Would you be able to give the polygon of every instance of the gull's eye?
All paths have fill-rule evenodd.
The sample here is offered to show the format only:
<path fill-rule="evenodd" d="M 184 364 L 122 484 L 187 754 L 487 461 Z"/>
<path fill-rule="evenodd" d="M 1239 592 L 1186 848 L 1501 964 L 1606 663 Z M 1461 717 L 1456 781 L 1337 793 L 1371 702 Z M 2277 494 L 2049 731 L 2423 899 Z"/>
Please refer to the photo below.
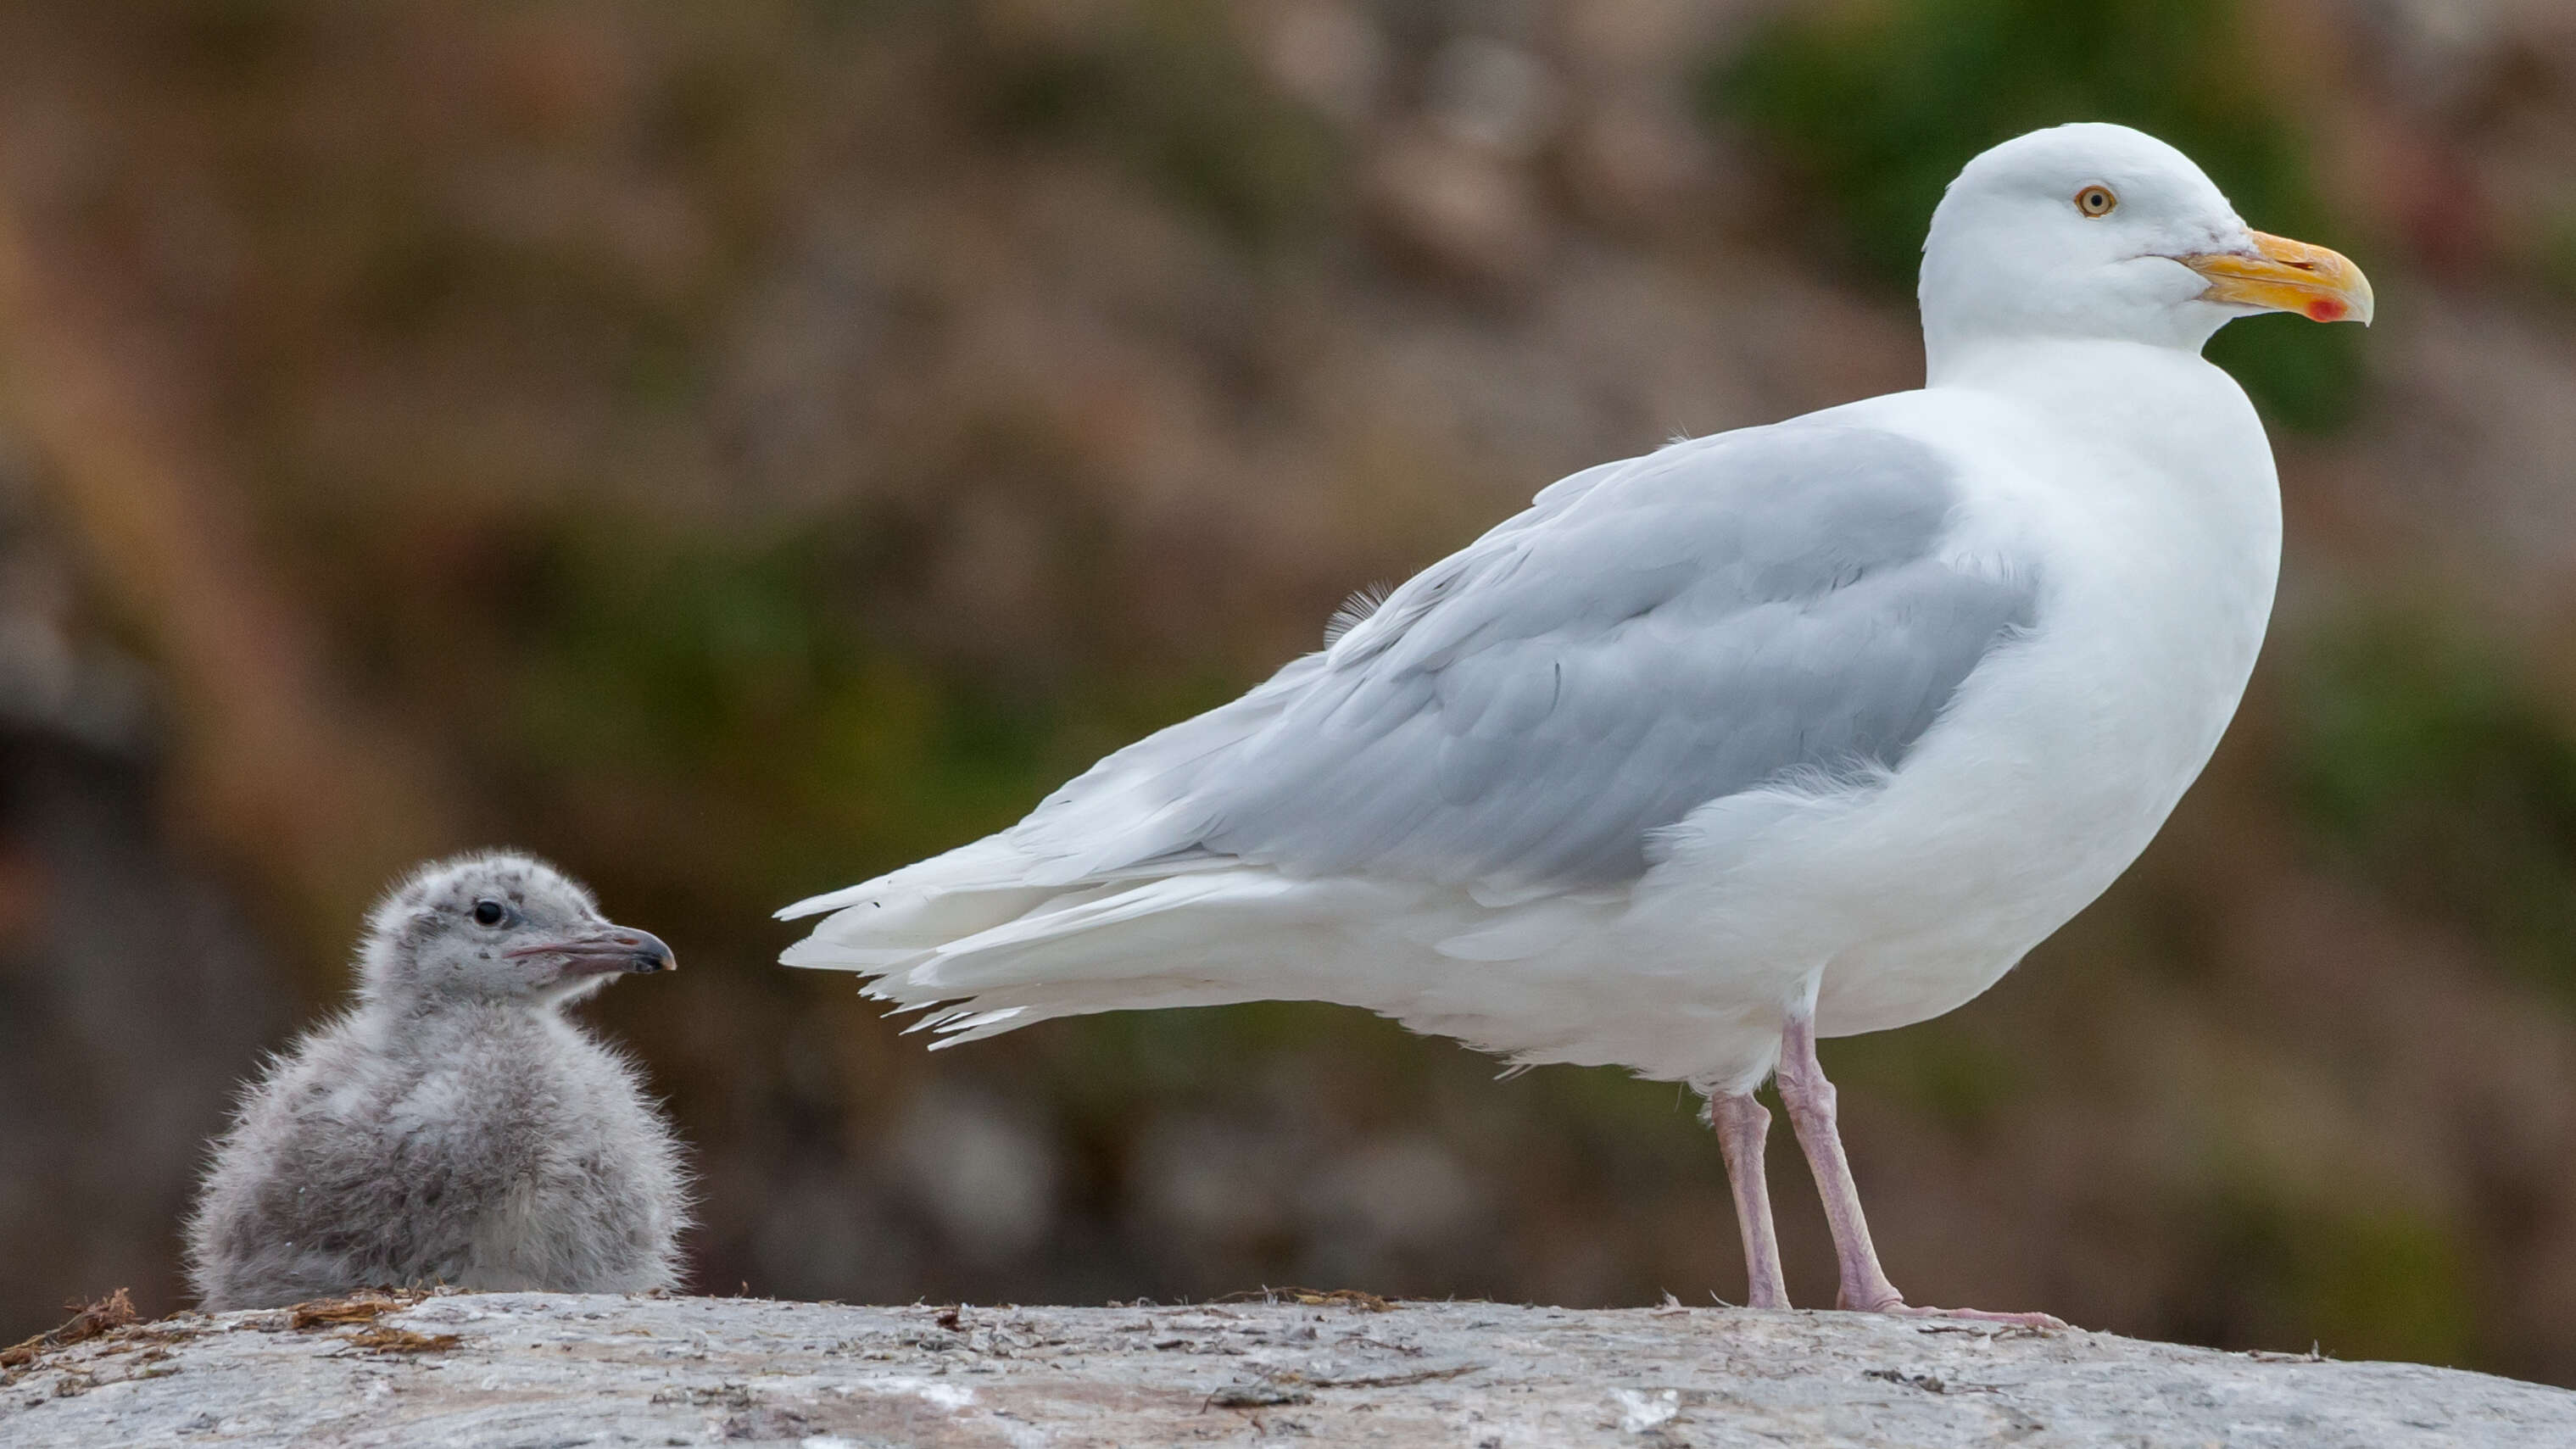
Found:
<path fill-rule="evenodd" d="M 475 902 L 472 914 L 473 919 L 477 924 L 488 927 L 500 925 L 507 916 L 506 908 L 497 900 L 485 898 Z"/>
<path fill-rule="evenodd" d="M 2097 218 L 2108 215 L 2118 206 L 2118 198 L 2107 186 L 2096 184 L 2084 187 L 2075 195 L 2075 203 L 2084 216 Z"/>

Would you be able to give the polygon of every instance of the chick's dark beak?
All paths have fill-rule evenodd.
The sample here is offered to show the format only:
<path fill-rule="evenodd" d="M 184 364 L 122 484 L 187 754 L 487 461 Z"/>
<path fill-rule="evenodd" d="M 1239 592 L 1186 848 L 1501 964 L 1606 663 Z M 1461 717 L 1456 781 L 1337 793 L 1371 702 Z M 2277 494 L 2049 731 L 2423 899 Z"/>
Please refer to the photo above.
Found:
<path fill-rule="evenodd" d="M 563 939 L 535 943 L 508 951 L 510 957 L 553 956 L 562 961 L 566 975 L 647 974 L 677 970 L 674 955 L 665 943 L 650 933 L 611 925 L 601 930 Z"/>
<path fill-rule="evenodd" d="M 666 943 L 650 933 L 638 931 L 626 931 L 621 933 L 630 943 L 625 970 L 637 974 L 676 971 L 676 960 L 674 954 Z"/>

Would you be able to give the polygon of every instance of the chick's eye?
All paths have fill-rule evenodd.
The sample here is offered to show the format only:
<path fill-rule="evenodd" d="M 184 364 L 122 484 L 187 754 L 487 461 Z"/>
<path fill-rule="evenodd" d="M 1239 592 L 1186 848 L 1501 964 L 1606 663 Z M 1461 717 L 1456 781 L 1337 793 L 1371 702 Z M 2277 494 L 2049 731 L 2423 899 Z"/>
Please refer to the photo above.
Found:
<path fill-rule="evenodd" d="M 505 918 L 507 912 L 500 902 L 488 898 L 477 901 L 472 912 L 475 923 L 488 927 L 500 925 Z"/>
<path fill-rule="evenodd" d="M 2109 214 L 2119 204 L 2116 196 L 2107 186 L 2091 185 L 2082 189 L 2076 194 L 2075 201 L 2080 211 L 2088 217 L 2100 217 Z"/>

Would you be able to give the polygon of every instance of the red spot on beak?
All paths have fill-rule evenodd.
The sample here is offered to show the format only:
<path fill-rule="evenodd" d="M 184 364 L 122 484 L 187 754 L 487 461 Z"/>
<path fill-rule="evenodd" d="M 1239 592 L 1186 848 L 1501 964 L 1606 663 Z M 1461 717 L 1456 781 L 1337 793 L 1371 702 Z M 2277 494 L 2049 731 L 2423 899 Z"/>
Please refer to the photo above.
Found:
<path fill-rule="evenodd" d="M 2306 304 L 2305 311 L 2308 317 L 2317 322 L 2334 322 L 2343 319 L 2349 311 L 2347 304 L 2334 298 L 2320 297 L 2311 300 Z"/>

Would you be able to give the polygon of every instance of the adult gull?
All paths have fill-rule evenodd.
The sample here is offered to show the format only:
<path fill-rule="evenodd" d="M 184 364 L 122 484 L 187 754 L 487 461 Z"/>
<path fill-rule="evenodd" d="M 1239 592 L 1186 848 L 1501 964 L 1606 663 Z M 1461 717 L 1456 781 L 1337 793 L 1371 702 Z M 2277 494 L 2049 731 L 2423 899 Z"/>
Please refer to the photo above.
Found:
<path fill-rule="evenodd" d="M 784 961 L 867 974 L 869 996 L 919 1008 L 949 1046 L 1071 1013 L 1281 999 L 1345 1002 L 1525 1063 L 1616 1065 L 1703 1091 L 1732 1183 L 1753 1307 L 1787 1306 L 1762 1164 L 1770 1114 L 1752 1094 L 1773 1075 L 1824 1200 L 1846 1309 L 2050 1320 L 1908 1306 L 1879 1266 L 1841 1143 L 1815 1041 L 1933 1018 L 1975 997 L 2103 890 L 2139 854 L 2207 760 L 2240 699 L 2272 606 L 2281 537 L 2276 472 L 2261 424 L 2240 387 L 2199 353 L 2222 324 L 2265 310 L 2367 322 L 2373 298 L 2362 274 L 2337 253 L 2251 231 L 2187 156 L 2130 128 L 2078 123 L 2018 137 L 1971 160 L 1934 212 L 1919 280 L 1927 385 L 1578 472 L 1237 700 L 1110 755 L 1005 831 L 781 914 L 830 913 Z"/>

